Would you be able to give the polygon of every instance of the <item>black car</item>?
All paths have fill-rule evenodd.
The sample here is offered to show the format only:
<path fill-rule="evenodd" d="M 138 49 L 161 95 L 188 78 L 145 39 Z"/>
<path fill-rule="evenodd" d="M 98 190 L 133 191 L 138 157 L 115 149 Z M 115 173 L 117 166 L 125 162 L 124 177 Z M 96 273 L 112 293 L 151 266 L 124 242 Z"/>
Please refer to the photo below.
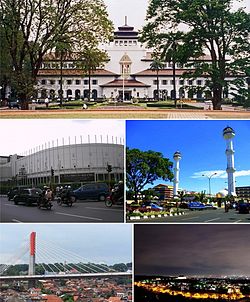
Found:
<path fill-rule="evenodd" d="M 8 190 L 7 196 L 9 201 L 13 199 L 15 195 L 17 195 L 19 193 L 20 189 L 20 187 L 13 187 L 15 188 L 11 188 L 9 192 Z"/>
<path fill-rule="evenodd" d="M 109 194 L 109 189 L 107 184 L 105 183 L 90 183 L 82 186 L 76 190 L 73 191 L 72 194 L 76 199 L 92 199 L 101 201 L 105 201 L 106 198 Z"/>
<path fill-rule="evenodd" d="M 9 110 L 10 109 L 14 108 L 13 109 L 15 108 L 19 109 L 20 107 L 19 100 L 10 100 L 8 103 Z"/>
<path fill-rule="evenodd" d="M 14 197 L 13 200 L 16 205 L 19 203 L 23 203 L 28 206 L 34 204 L 32 203 L 37 204 L 40 199 L 42 195 L 42 190 L 38 188 L 21 188 Z"/>
<path fill-rule="evenodd" d="M 238 210 L 239 214 L 249 214 L 250 212 L 250 204 L 248 203 L 239 203 L 238 206 Z"/>

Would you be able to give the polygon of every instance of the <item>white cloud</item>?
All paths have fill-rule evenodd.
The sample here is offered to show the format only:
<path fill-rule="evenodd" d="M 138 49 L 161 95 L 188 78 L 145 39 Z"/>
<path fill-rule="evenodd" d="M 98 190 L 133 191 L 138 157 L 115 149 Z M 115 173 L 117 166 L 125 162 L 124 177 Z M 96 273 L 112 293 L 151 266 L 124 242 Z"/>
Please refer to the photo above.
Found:
<path fill-rule="evenodd" d="M 226 179 L 227 177 L 227 172 L 224 170 L 212 170 L 210 171 L 203 171 L 192 173 L 194 174 L 190 177 L 193 178 L 200 178 L 209 177 L 214 174 L 213 178 L 219 178 Z M 240 171 L 236 171 L 235 173 L 235 177 L 248 176 L 250 176 L 250 170 L 242 170 Z"/>

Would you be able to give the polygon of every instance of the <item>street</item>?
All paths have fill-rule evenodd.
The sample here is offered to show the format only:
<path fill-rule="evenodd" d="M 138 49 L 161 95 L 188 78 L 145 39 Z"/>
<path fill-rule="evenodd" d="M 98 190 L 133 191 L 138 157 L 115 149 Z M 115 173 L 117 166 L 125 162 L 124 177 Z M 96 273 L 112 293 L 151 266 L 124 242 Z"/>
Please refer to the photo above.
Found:
<path fill-rule="evenodd" d="M 63 223 L 72 222 L 90 222 L 94 223 L 103 222 L 124 222 L 124 214 L 123 207 L 119 206 L 112 206 L 111 208 L 107 208 L 103 202 L 95 201 L 77 201 L 71 208 L 65 205 L 59 206 L 56 201 L 53 201 L 53 206 L 51 210 L 42 209 L 38 209 L 36 205 L 26 206 L 22 204 L 16 206 L 13 201 L 9 201 L 5 195 L 0 197 L 1 222 L 65 222 Z"/>
<path fill-rule="evenodd" d="M 215 210 L 211 209 L 212 210 L 192 211 L 186 210 L 184 215 L 178 216 L 171 216 L 162 218 L 158 218 L 143 220 L 137 220 L 136 219 L 136 223 L 144 223 L 157 222 L 180 223 L 250 223 L 250 214 L 239 214 L 237 211 L 233 210 L 229 210 L 229 212 L 225 213 L 224 209 L 218 209 Z M 135 221 L 129 221 L 131 222 L 135 222 Z"/>

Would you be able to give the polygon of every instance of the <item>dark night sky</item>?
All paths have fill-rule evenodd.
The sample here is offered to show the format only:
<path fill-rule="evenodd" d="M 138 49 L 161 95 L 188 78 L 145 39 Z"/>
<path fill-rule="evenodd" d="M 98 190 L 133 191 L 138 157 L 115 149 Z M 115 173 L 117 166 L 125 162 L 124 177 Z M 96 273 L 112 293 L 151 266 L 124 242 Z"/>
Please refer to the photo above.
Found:
<path fill-rule="evenodd" d="M 135 225 L 135 240 L 134 247 L 135 275 L 178 275 L 182 274 L 187 275 L 212 275 L 216 276 L 233 275 L 243 275 L 250 276 L 250 225 L 174 225 L 148 225 Z"/>

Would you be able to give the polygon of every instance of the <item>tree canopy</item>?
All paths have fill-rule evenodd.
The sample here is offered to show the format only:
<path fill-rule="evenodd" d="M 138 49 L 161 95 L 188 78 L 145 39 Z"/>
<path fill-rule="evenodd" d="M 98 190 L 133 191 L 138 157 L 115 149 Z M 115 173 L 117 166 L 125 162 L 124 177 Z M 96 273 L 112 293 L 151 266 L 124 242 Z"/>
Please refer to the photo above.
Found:
<path fill-rule="evenodd" d="M 207 79 L 204 89 L 209 90 L 212 96 L 213 106 L 214 109 L 221 109 L 221 105 L 223 93 L 227 91 L 229 86 L 237 91 L 239 87 L 246 87 L 246 79 L 249 78 L 250 58 L 250 14 L 246 12 L 242 8 L 235 11 L 232 10 L 232 0 L 151 0 L 148 7 L 147 16 L 148 23 L 144 27 L 142 33 L 142 40 L 147 42 L 148 46 L 156 46 L 162 50 L 162 56 L 164 57 L 171 41 L 175 40 L 177 45 L 175 53 L 175 61 L 183 64 L 188 62 L 189 58 L 193 60 L 192 67 L 185 77 L 192 78 L 197 78 L 204 75 Z M 211 63 L 201 59 L 201 55 L 210 54 Z M 232 77 L 230 81 L 226 79 L 228 76 Z M 244 89 L 245 96 L 248 95 Z"/>
<path fill-rule="evenodd" d="M 24 76 L 24 67 L 26 62 L 28 66 L 29 73 L 28 74 L 34 86 L 36 77 L 43 61 L 44 56 L 47 52 L 55 50 L 59 45 L 64 43 L 64 37 L 67 37 L 66 44 L 70 44 L 72 51 L 78 51 L 89 45 L 96 46 L 111 39 L 113 32 L 113 24 L 109 19 L 105 4 L 103 0 L 74 0 L 34 0 L 30 1 L 24 0 L 0 0 L 0 6 L 1 28 L 4 32 L 8 49 L 11 57 L 11 64 L 10 69 L 14 72 L 15 78 L 19 78 L 18 82 L 21 86 L 30 82 Z M 21 99 L 27 98 L 27 92 L 22 90 Z"/>
<path fill-rule="evenodd" d="M 169 180 L 173 180 L 173 174 L 171 169 L 174 164 L 167 158 L 163 157 L 162 153 L 149 150 L 150 151 L 142 151 L 138 149 L 131 149 L 127 148 L 126 155 L 126 174 L 127 176 L 126 183 L 129 190 L 133 191 L 135 198 L 136 203 L 138 198 L 138 193 L 143 189 L 145 185 L 149 184 L 153 184 L 154 181 L 158 179 Z"/>

